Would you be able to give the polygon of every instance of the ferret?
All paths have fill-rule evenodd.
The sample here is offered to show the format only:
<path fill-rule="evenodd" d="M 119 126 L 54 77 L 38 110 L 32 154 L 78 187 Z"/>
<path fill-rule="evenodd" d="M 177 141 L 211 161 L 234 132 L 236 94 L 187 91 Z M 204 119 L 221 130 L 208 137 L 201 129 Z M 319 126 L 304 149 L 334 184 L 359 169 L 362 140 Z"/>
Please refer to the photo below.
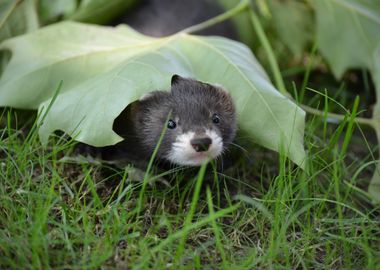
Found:
<path fill-rule="evenodd" d="M 111 152 L 117 152 L 118 158 L 123 158 L 135 162 L 148 161 L 153 153 L 162 133 L 165 132 L 157 153 L 156 159 L 167 164 L 183 166 L 199 166 L 204 163 L 221 156 L 226 148 L 231 144 L 235 137 L 237 125 L 235 105 L 231 96 L 226 90 L 219 86 L 213 85 L 177 75 L 172 75 L 170 91 L 152 91 L 128 107 L 115 121 L 113 127 L 114 131 L 126 139 L 111 148 Z"/>

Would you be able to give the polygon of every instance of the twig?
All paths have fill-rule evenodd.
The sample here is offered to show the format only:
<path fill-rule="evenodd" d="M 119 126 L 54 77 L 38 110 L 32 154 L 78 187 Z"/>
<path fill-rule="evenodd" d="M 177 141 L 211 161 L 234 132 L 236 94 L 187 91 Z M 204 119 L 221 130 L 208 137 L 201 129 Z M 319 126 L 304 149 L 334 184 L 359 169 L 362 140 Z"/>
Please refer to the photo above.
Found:
<path fill-rule="evenodd" d="M 332 113 L 328 112 L 327 114 L 323 111 L 316 109 L 306 105 L 300 105 L 302 109 L 306 111 L 308 113 L 319 116 L 330 118 L 337 120 L 340 122 L 344 120 L 345 118 L 345 116 L 340 114 Z M 376 124 L 374 120 L 373 119 L 358 117 L 356 117 L 354 121 L 359 124 L 364 125 L 370 126 L 374 128 L 376 128 Z"/>
<path fill-rule="evenodd" d="M 217 24 L 229 19 L 234 16 L 240 13 L 249 8 L 250 4 L 249 5 L 249 0 L 243 0 L 241 1 L 240 1 L 238 5 L 237 5 L 233 8 L 217 16 L 203 22 L 180 31 L 179 33 L 192 33 L 200 31 Z"/>
<path fill-rule="evenodd" d="M 290 96 L 285 87 L 284 81 L 283 81 L 279 67 L 272 48 L 266 35 L 257 16 L 256 16 L 255 12 L 252 7 L 249 11 L 250 16 L 252 23 L 253 26 L 262 45 L 265 51 L 268 58 L 269 62 L 276 85 L 276 86 L 281 93 L 288 97 Z"/>

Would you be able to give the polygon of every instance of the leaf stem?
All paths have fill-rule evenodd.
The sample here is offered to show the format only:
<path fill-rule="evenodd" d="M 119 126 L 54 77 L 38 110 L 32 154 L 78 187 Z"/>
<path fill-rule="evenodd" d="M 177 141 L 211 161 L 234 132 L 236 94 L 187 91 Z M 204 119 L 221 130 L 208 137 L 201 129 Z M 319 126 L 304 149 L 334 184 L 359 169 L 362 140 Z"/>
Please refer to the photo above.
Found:
<path fill-rule="evenodd" d="M 238 14 L 239 14 L 249 8 L 249 0 L 241 0 L 235 7 L 217 16 L 203 22 L 184 29 L 179 32 L 180 33 L 191 33 L 198 32 L 212 26 L 222 22 Z"/>
<path fill-rule="evenodd" d="M 338 122 L 342 122 L 344 119 L 345 121 L 345 115 L 338 114 L 334 113 L 326 112 L 316 109 L 306 105 L 300 105 L 303 110 L 310 114 L 311 114 L 324 117 L 326 118 L 330 118 L 340 121 Z M 358 123 L 358 124 L 370 126 L 374 128 L 376 128 L 376 125 L 374 120 L 373 119 L 358 117 L 357 116 L 354 120 L 354 122 Z"/>
<path fill-rule="evenodd" d="M 268 39 L 258 18 L 255 13 L 255 12 L 252 7 L 249 11 L 250 16 L 252 23 L 252 24 L 261 43 L 265 51 L 273 74 L 277 89 L 283 94 L 288 97 L 289 97 L 289 95 L 285 87 L 285 85 L 275 56 L 272 48 Z"/>

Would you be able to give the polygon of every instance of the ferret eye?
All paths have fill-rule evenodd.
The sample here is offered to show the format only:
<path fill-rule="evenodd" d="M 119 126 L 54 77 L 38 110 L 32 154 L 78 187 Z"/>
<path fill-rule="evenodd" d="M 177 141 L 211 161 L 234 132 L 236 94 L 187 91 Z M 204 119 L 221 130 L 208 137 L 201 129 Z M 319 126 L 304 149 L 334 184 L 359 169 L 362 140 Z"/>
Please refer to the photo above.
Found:
<path fill-rule="evenodd" d="M 217 114 L 213 114 L 212 119 L 213 123 L 218 124 L 220 121 L 220 119 L 218 115 Z"/>
<path fill-rule="evenodd" d="M 175 129 L 177 125 L 176 122 L 174 122 L 171 118 L 167 123 L 167 128 L 171 129 Z"/>

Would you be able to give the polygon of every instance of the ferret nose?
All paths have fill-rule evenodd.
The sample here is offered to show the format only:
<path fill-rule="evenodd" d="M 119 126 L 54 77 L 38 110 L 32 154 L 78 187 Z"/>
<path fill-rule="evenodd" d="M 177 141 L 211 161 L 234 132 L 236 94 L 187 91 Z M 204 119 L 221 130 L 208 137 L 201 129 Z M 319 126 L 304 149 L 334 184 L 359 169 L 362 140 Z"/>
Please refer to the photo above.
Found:
<path fill-rule="evenodd" d="M 211 138 L 207 137 L 202 137 L 204 138 L 195 138 L 190 141 L 190 142 L 192 146 L 196 152 L 204 152 L 208 150 L 210 145 L 212 144 L 212 142 Z"/>

